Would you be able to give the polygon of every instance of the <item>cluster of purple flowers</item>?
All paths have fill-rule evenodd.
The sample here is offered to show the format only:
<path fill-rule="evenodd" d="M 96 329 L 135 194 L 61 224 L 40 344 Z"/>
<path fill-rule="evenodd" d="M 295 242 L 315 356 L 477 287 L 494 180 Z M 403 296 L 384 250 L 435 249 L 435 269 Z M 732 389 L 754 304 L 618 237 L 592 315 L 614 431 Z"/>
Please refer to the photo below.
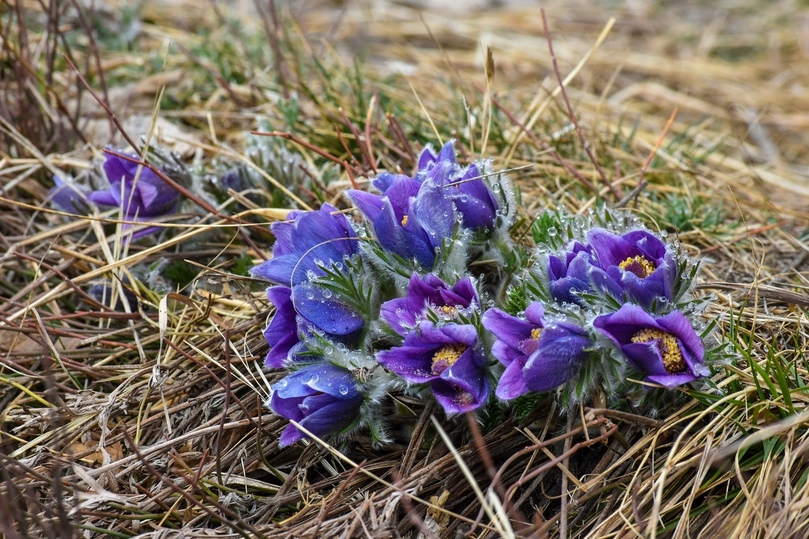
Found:
<path fill-rule="evenodd" d="M 625 382 L 627 368 L 655 384 L 672 388 L 708 375 L 704 346 L 689 317 L 677 308 L 689 289 L 678 252 L 659 237 L 637 226 L 627 228 L 596 226 L 571 237 L 558 249 L 520 258 L 520 268 L 506 271 L 503 260 L 516 258 L 508 232 L 513 203 L 500 175 L 491 173 L 487 164 L 458 165 L 450 142 L 437 153 L 428 148 L 420 155 L 414 176 L 382 172 L 372 183 L 379 193 L 351 190 L 346 194 L 368 225 L 362 228 L 327 203 L 319 211 L 290 213 L 289 220 L 271 226 L 276 237 L 273 258 L 251 269 L 252 274 L 275 284 L 266 291 L 275 311 L 264 333 L 270 347 L 265 366 L 291 372 L 272 386 L 268 405 L 277 413 L 295 422 L 284 432 L 280 442 L 286 446 L 304 437 L 304 431 L 320 436 L 345 433 L 364 423 L 379 440 L 384 438 L 378 411 L 385 395 L 394 388 L 434 398 L 448 414 L 474 411 L 492 402 L 513 400 L 525 394 L 576 386 L 581 400 L 600 383 L 611 391 Z M 504 297 L 518 297 L 523 310 L 519 312 Z"/>
<path fill-rule="evenodd" d="M 617 356 L 617 374 L 622 375 L 625 366 L 633 369 L 650 382 L 671 388 L 706 376 L 709 372 L 705 365 L 705 350 L 701 339 L 686 316 L 676 308 L 676 291 L 683 291 L 681 268 L 674 250 L 657 236 L 645 230 L 634 230 L 621 234 L 598 227 L 588 230 L 584 241 L 572 239 L 561 251 L 541 257 L 535 268 L 547 290 L 546 301 L 536 300 L 529 305 L 522 316 L 514 316 L 494 307 L 483 316 L 483 325 L 497 338 L 491 353 L 506 367 L 496 393 L 503 400 L 513 399 L 532 391 L 546 391 L 575 380 L 582 373 L 602 372 L 602 383 L 612 383 L 607 367 L 616 367 L 609 361 Z M 583 369 L 585 362 L 589 362 L 596 369 Z M 546 316 L 547 309 L 553 311 L 553 316 Z"/>

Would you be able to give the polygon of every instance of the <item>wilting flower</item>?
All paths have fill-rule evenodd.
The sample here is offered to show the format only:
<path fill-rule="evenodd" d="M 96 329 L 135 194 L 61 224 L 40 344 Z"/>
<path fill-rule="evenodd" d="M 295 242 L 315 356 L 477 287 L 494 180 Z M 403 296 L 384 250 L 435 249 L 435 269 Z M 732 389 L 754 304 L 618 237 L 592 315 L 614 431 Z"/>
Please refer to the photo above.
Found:
<path fill-rule="evenodd" d="M 299 424 L 317 437 L 321 437 L 345 431 L 358 422 L 360 410 L 364 397 L 360 392 L 355 378 L 348 370 L 326 363 L 317 363 L 303 368 L 289 375 L 272 386 L 269 406 L 276 413 Z M 280 446 L 288 446 L 303 438 L 305 434 L 293 425 L 288 425 L 280 437 Z"/>
<path fill-rule="evenodd" d="M 708 375 L 710 370 L 704 365 L 704 347 L 701 340 L 685 316 L 680 311 L 674 311 L 664 316 L 658 317 L 650 314 L 637 305 L 626 304 L 616 312 L 596 317 L 593 322 L 593 326 L 613 341 L 618 347 L 632 366 L 644 373 L 649 381 L 668 387 L 674 387 Z"/>
<path fill-rule="evenodd" d="M 383 248 L 406 259 L 414 259 L 423 267 L 431 269 L 435 261 L 436 249 L 441 247 L 444 239 L 451 236 L 455 222 L 455 213 L 451 202 L 445 195 L 442 188 L 430 182 L 420 183 L 405 176 L 396 176 L 383 195 L 377 195 L 357 190 L 349 190 L 347 195 L 371 223 L 377 239 Z"/>
<path fill-rule="evenodd" d="M 565 252 L 560 255 L 549 255 L 548 262 L 549 290 L 554 300 L 560 303 L 569 303 L 583 306 L 584 302 L 575 292 L 589 292 L 591 288 L 589 283 L 590 279 L 589 274 L 596 261 L 590 248 L 577 241 L 571 244 Z"/>
<path fill-rule="evenodd" d="M 542 303 L 534 302 L 525 310 L 525 319 L 514 317 L 499 309 L 490 309 L 484 314 L 482 322 L 485 328 L 497 337 L 491 352 L 506 368 L 498 384 L 496 394 L 500 399 L 509 400 L 516 398 L 532 390 L 538 392 L 551 390 L 565 383 L 575 375 L 584 360 L 586 350 L 592 343 L 583 329 L 573 324 L 562 322 L 545 323 Z"/>
<path fill-rule="evenodd" d="M 291 286 L 323 274 L 322 266 L 328 267 L 358 253 L 358 241 L 355 233 L 347 218 L 329 204 L 323 204 L 319 211 L 297 212 L 290 212 L 288 221 L 273 223 L 271 229 L 276 238 L 272 259 L 250 269 L 252 275 L 264 278 L 274 283 Z"/>
<path fill-rule="evenodd" d="M 439 319 L 450 320 L 454 319 L 459 311 L 463 312 L 471 308 L 477 307 L 478 301 L 476 293 L 470 277 L 466 277 L 450 287 L 435 275 L 431 274 L 420 277 L 417 273 L 413 273 L 410 280 L 406 296 L 386 301 L 381 307 L 380 317 L 391 326 L 393 330 L 402 335 L 416 327 L 420 321 L 424 320 L 427 311 L 431 310 Z"/>
<path fill-rule="evenodd" d="M 628 232 L 620 236 L 604 229 L 596 228 L 587 233 L 587 238 L 598 259 L 599 268 L 594 268 L 591 274 L 593 281 L 605 291 L 619 299 L 625 295 L 644 306 L 649 306 L 658 298 L 673 299 L 673 290 L 676 268 L 672 253 L 662 241 L 651 233 L 641 230 Z"/>
<path fill-rule="evenodd" d="M 364 326 L 364 319 L 358 313 L 335 297 L 330 291 L 308 283 L 301 283 L 292 288 L 281 286 L 272 287 L 267 290 L 268 297 L 276 308 L 276 312 L 263 334 L 271 347 L 264 364 L 270 368 L 281 368 L 287 360 L 305 349 L 300 337 L 317 333 L 328 339 L 349 344 L 358 336 Z"/>
<path fill-rule="evenodd" d="M 436 399 L 446 412 L 452 414 L 473 410 L 485 403 L 488 395 L 488 387 L 485 371 L 485 359 L 479 350 L 476 329 L 471 325 L 454 324 L 437 327 L 432 322 L 423 321 L 418 326 L 418 330 L 408 333 L 402 346 L 380 352 L 377 356 L 378 362 L 411 383 L 428 383 Z"/>

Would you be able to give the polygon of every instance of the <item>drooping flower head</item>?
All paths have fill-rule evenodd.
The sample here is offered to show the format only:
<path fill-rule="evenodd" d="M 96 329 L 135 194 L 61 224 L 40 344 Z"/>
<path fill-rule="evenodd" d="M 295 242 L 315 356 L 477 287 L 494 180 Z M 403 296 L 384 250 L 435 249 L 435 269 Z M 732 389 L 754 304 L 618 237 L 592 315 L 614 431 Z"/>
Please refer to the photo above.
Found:
<path fill-rule="evenodd" d="M 319 210 L 303 212 L 295 211 L 290 213 L 288 221 L 272 223 L 271 229 L 276 238 L 272 259 L 250 269 L 251 274 L 281 285 L 291 286 L 323 274 L 322 266 L 328 267 L 334 263 L 341 263 L 345 259 L 354 255 L 359 251 L 356 235 L 348 219 L 329 204 L 323 204 Z"/>
<path fill-rule="evenodd" d="M 474 326 L 466 324 L 454 324 L 438 327 L 431 322 L 424 321 L 418 324 L 418 330 L 408 333 L 402 346 L 377 353 L 378 362 L 411 383 L 429 385 L 436 399 L 448 414 L 460 413 L 476 409 L 485 403 L 488 396 L 488 384 L 486 380 L 485 359 L 479 348 L 476 330 Z"/>
<path fill-rule="evenodd" d="M 418 323 L 426 318 L 427 311 L 432 311 L 437 318 L 449 321 L 455 318 L 457 314 L 478 306 L 477 295 L 470 277 L 466 277 L 450 287 L 435 275 L 431 274 L 420 277 L 416 272 L 411 277 L 405 297 L 397 298 L 388 301 L 381 305 L 380 317 L 391 326 L 394 331 L 403 336 L 409 331 L 417 327 Z"/>
<path fill-rule="evenodd" d="M 525 319 L 510 315 L 499 309 L 489 309 L 483 316 L 483 326 L 497 338 L 492 348 L 492 353 L 506 368 L 498 384 L 495 395 L 504 400 L 511 400 L 532 391 L 542 392 L 553 389 L 569 381 L 581 367 L 587 348 L 592 344 L 583 328 L 567 322 L 545 322 L 543 305 L 539 302 L 534 302 L 525 310 Z"/>
<path fill-rule="evenodd" d="M 591 274 L 594 283 L 608 293 L 622 300 L 625 295 L 639 304 L 648 307 L 657 299 L 662 298 L 669 300 L 673 299 L 674 280 L 676 276 L 676 267 L 672 251 L 656 236 L 644 230 L 638 230 L 619 235 L 604 229 L 596 228 L 587 233 L 587 238 L 591 247 L 596 254 L 599 267 L 594 269 Z"/>
<path fill-rule="evenodd" d="M 704 345 L 685 316 L 679 311 L 674 311 L 664 316 L 655 316 L 636 305 L 626 304 L 616 312 L 596 317 L 593 322 L 594 327 L 614 342 L 632 366 L 646 375 L 649 381 L 671 388 L 678 386 L 708 375 L 710 370 L 704 365 Z"/>
<path fill-rule="evenodd" d="M 306 349 L 301 338 L 316 332 L 328 340 L 351 344 L 361 332 L 364 326 L 364 320 L 361 315 L 327 290 L 310 283 L 300 283 L 292 288 L 282 286 L 270 287 L 267 291 L 268 297 L 276 308 L 276 312 L 263 334 L 271 347 L 264 364 L 270 368 L 281 368 L 289 360 Z"/>
<path fill-rule="evenodd" d="M 316 436 L 321 437 L 346 431 L 359 421 L 360 409 L 364 398 L 352 373 L 345 369 L 324 362 L 305 367 L 291 374 L 272 386 L 269 406 L 275 413 L 296 422 Z M 288 425 L 280 437 L 280 446 L 288 446 L 304 438 L 305 434 L 293 425 Z"/>

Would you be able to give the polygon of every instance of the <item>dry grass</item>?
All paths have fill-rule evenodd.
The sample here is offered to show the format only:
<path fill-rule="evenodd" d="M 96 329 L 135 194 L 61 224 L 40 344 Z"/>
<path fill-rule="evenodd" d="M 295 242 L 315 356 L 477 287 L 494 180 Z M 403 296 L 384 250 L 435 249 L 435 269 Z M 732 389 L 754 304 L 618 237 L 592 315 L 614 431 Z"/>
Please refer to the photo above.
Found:
<path fill-rule="evenodd" d="M 249 17 L 218 2 L 204 9 L 189 1 L 144 4 L 141 25 L 129 42 L 125 10 L 117 9 L 92 24 L 92 14 L 71 2 L 40 3 L 6 0 L 0 4 L 0 247 L 0 410 L 0 529 L 6 537 L 64 536 L 383 537 L 503 537 L 806 537 L 807 528 L 807 296 L 806 204 L 809 199 L 809 37 L 809 10 L 787 1 L 685 2 L 669 8 L 666 2 L 545 2 L 560 70 L 571 77 L 566 91 L 595 164 L 570 123 L 535 7 L 423 12 L 391 2 L 281 4 Z M 244 266 L 271 253 L 267 222 L 284 218 L 285 209 L 340 201 L 341 190 L 383 168 L 410 170 L 421 144 L 455 136 L 467 156 L 487 156 L 500 168 L 513 168 L 527 219 L 546 205 L 581 211 L 603 204 L 626 204 L 651 226 L 669 230 L 696 256 L 705 256 L 704 289 L 717 295 L 710 312 L 734 348 L 735 359 L 716 371 L 714 394 L 691 393 L 649 418 L 592 409 L 567 418 L 542 403 L 522 421 L 486 416 L 480 425 L 444 421 L 445 437 L 429 419 L 436 409 L 400 396 L 393 442 L 376 450 L 363 435 L 336 449 L 313 442 L 279 450 L 276 440 L 285 422 L 262 407 L 268 383 L 281 375 L 260 369 L 267 348 L 261 333 L 269 313 L 261 284 L 244 277 Z M 54 174 L 87 174 L 104 145 L 123 140 L 60 55 L 66 52 L 135 138 L 148 134 L 184 156 L 196 179 L 185 212 L 169 219 L 157 239 L 122 244 L 118 221 L 109 213 L 76 220 L 61 215 L 44 202 Z M 202 178 L 240 163 L 252 170 L 260 192 L 205 195 Z M 259 128 L 259 117 L 305 144 L 279 138 L 247 143 L 244 132 Z M 293 171 L 245 152 L 247 144 L 260 144 L 271 159 L 294 163 Z M 109 286 L 103 302 L 87 293 L 99 281 Z M 495 69 L 487 79 L 483 58 L 490 47 Z"/>

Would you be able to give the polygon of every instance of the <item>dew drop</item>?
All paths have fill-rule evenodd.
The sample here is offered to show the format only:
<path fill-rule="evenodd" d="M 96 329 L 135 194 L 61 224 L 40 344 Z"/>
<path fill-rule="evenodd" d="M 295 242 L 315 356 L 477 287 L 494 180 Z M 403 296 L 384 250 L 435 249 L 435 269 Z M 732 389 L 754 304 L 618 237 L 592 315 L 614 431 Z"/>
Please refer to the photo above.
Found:
<path fill-rule="evenodd" d="M 327 299 L 332 297 L 332 292 L 329 290 L 324 290 L 322 294 L 324 298 L 326 298 Z"/>
<path fill-rule="evenodd" d="M 312 375 L 307 383 L 311 385 L 316 383 L 319 381 L 319 377 L 317 374 L 313 374 L 315 375 Z"/>
<path fill-rule="evenodd" d="M 557 236 L 558 234 L 558 229 L 557 231 L 556 227 L 549 227 L 547 230 L 547 232 L 548 236 L 553 237 Z"/>
<path fill-rule="evenodd" d="M 307 291 L 306 295 L 307 299 L 311 299 L 310 300 L 314 299 L 315 295 L 313 291 Z"/>
<path fill-rule="evenodd" d="M 349 391 L 348 387 L 345 385 L 340 385 L 338 390 L 341 395 L 347 395 Z"/>
<path fill-rule="evenodd" d="M 328 356 L 332 355 L 334 352 L 334 348 L 330 346 L 326 348 L 325 347 L 324 354 Z"/>

